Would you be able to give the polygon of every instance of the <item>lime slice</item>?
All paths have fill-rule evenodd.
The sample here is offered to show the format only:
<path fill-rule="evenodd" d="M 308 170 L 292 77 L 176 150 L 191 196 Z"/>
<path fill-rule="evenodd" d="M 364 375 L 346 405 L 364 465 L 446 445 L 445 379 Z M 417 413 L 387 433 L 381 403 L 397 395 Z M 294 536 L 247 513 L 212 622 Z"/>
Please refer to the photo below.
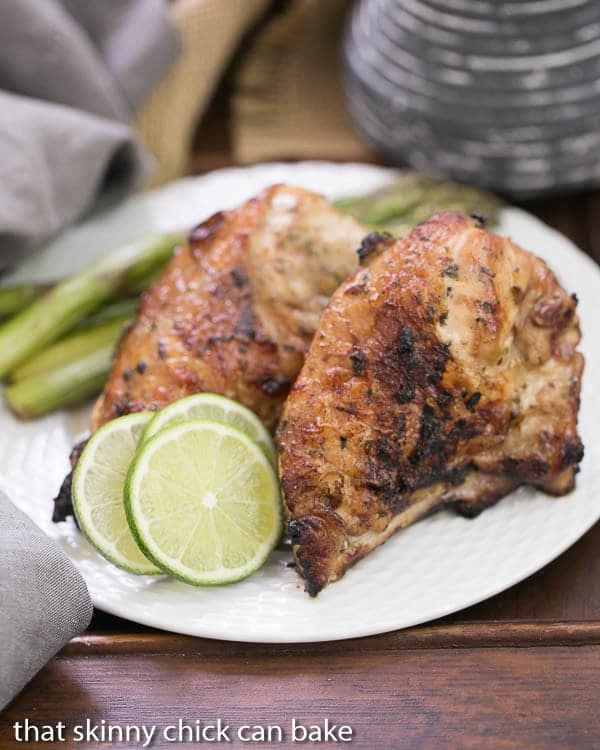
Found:
<path fill-rule="evenodd" d="M 194 419 L 205 419 L 233 426 L 245 433 L 261 447 L 274 467 L 277 463 L 276 450 L 270 434 L 262 422 L 250 409 L 235 401 L 220 395 L 212 393 L 200 393 L 179 400 L 163 408 L 147 426 L 142 437 L 142 442 L 146 442 L 150 438 L 168 426 L 173 426 L 182 422 Z"/>
<path fill-rule="evenodd" d="M 140 447 L 128 474 L 125 493 L 127 517 L 134 535 L 143 552 L 166 572 L 193 585 L 215 585 L 241 580 L 259 568 L 277 543 L 282 526 L 279 484 L 275 471 L 259 446 L 240 430 L 224 424 L 205 420 L 191 420 L 161 431 Z"/>
<path fill-rule="evenodd" d="M 81 529 L 94 547 L 105 557 L 118 566 L 132 573 L 144 575 L 163 574 L 143 554 L 137 545 L 130 531 L 126 516 L 124 502 L 124 487 L 128 469 L 136 450 L 141 433 L 153 414 L 149 411 L 125 416 L 107 423 L 92 436 L 79 459 L 73 478 L 72 493 L 74 512 Z"/>

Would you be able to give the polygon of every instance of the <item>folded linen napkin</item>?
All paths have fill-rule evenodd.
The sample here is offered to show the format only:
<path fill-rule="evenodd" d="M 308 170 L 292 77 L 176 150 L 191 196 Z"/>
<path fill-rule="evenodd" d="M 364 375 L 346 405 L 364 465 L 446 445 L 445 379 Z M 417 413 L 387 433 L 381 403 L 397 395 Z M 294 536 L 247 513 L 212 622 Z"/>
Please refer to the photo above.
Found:
<path fill-rule="evenodd" d="M 128 122 L 152 90 L 178 52 L 178 35 L 170 20 L 166 0 L 44 0 L 3 0 L 0 30 L 0 270 L 11 265 L 65 225 L 91 209 L 117 200 L 140 184 L 147 172 L 148 160 Z"/>
<path fill-rule="evenodd" d="M 92 613 L 92 604 L 82 577 L 56 543 L 48 537 L 25 515 L 14 507 L 5 495 L 0 492 L 0 645 L 0 711 L 15 696 L 36 673 L 70 638 L 84 630 L 89 624 Z"/>

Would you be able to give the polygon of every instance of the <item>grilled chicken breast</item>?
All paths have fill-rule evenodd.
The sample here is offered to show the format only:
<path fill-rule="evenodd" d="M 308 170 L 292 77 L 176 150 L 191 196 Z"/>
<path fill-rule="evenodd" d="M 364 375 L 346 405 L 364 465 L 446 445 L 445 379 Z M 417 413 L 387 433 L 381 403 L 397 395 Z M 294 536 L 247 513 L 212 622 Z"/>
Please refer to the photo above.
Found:
<path fill-rule="evenodd" d="M 287 401 L 278 434 L 284 500 L 297 565 L 312 596 L 397 531 L 438 508 L 451 507 L 470 517 L 524 483 L 556 495 L 570 491 L 583 450 L 576 426 L 584 358 L 575 350 L 580 338 L 575 298 L 566 294 L 544 262 L 507 239 L 485 231 L 477 220 L 456 213 L 438 214 L 401 240 L 374 234 L 363 245 L 363 266 L 338 288 L 325 311 L 303 367 Z"/>
<path fill-rule="evenodd" d="M 188 243 L 178 251 L 158 281 L 143 296 L 138 318 L 121 341 L 108 382 L 96 405 L 92 420 L 92 429 L 121 414 L 160 407 L 186 395 L 202 391 L 212 391 L 236 399 L 254 410 L 270 427 L 276 426 L 285 398 L 300 369 L 326 303 L 338 284 L 357 267 L 356 251 L 366 231 L 352 218 L 342 215 L 322 197 L 302 189 L 279 185 L 270 188 L 237 209 L 218 213 L 192 231 Z"/>

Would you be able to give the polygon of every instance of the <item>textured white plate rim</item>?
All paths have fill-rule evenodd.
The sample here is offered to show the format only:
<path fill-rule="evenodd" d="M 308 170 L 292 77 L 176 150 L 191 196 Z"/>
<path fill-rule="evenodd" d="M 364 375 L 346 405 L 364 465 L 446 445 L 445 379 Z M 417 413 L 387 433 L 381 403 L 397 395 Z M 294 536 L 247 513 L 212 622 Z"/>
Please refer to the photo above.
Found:
<path fill-rule="evenodd" d="M 23 492 L 18 493 L 18 482 L 1 472 L 0 485 L 46 532 L 55 537 L 78 566 L 86 579 L 96 606 L 108 612 L 149 626 L 196 636 L 232 641 L 278 643 L 326 641 L 372 635 L 419 624 L 473 605 L 519 582 L 556 558 L 582 536 L 600 516 L 600 502 L 591 503 L 573 528 L 561 529 L 560 540 L 549 547 L 533 543 L 527 559 L 518 571 L 508 577 L 482 578 L 471 592 L 436 604 L 430 601 L 425 609 L 401 612 L 405 602 L 400 596 L 391 612 L 382 611 L 367 622 L 355 622 L 340 615 L 339 605 L 346 603 L 335 591 L 345 591 L 352 600 L 361 594 L 354 589 L 359 577 L 353 573 L 366 566 L 369 558 L 351 571 L 342 581 L 327 588 L 316 600 L 312 600 L 296 585 L 287 584 L 282 590 L 282 604 L 300 605 L 305 621 L 298 626 L 291 612 L 288 623 L 281 604 L 266 602 L 266 611 L 272 608 L 280 625 L 269 628 L 269 617 L 256 628 L 256 622 L 241 620 L 228 625 L 220 621 L 194 623 L 187 611 L 198 607 L 198 601 L 206 591 L 163 579 L 143 579 L 151 587 L 157 586 L 167 594 L 178 587 L 173 596 L 181 594 L 182 604 L 174 610 L 169 601 L 157 613 L 151 608 L 163 594 L 153 590 L 146 596 L 140 579 L 115 569 L 86 547 L 87 543 L 70 522 L 56 526 L 49 524 L 46 514 L 48 506 L 31 506 Z M 148 194 L 131 198 L 128 207 L 119 209 L 121 215 L 148 203 L 151 212 L 164 203 L 168 210 L 173 195 L 203 187 L 218 192 L 217 185 L 224 189 L 233 206 L 240 198 L 233 187 L 242 181 L 251 194 L 261 185 L 286 180 L 336 194 L 357 192 L 359 182 L 366 191 L 393 178 L 393 170 L 361 164 L 336 164 L 325 162 L 305 162 L 298 164 L 265 164 L 246 168 L 232 167 L 200 177 L 187 178 Z M 525 212 L 513 208 L 503 211 L 502 224 L 526 227 L 531 234 L 561 247 L 600 290 L 600 271 L 594 262 L 562 236 Z M 55 266 L 51 258 L 61 256 L 61 245 L 70 246 L 63 236 L 49 250 L 50 261 L 28 262 L 14 278 L 41 277 Z M 502 524 L 511 507 L 514 521 L 517 507 L 518 524 L 527 524 L 530 518 L 524 501 L 519 502 L 520 511 L 510 497 L 480 517 L 495 518 L 494 523 Z M 284 553 L 275 553 L 269 575 L 288 576 Z M 431 518 L 402 533 L 408 542 L 409 531 L 412 542 L 432 527 Z M 381 563 L 401 535 L 397 536 L 370 556 Z M 260 581 L 252 584 L 251 597 L 259 599 L 268 593 Z M 236 603 L 236 586 L 220 587 L 221 596 Z M 433 518 L 450 528 L 459 520 L 444 513 Z M 380 590 L 366 606 L 377 611 L 386 592 Z M 30 426 L 16 427 L 15 436 L 32 431 Z M 116 585 L 113 591 L 103 588 L 103 577 Z M 0 412 L 0 425 L 7 425 L 10 419 L 5 412 Z M 110 220 L 111 214 L 92 220 L 100 225 Z M 544 499 L 546 503 L 569 503 L 569 497 L 562 500 Z M 476 521 L 466 521 L 465 531 L 473 529 Z M 139 588 L 135 591 L 128 579 L 135 579 Z M 198 221 L 208 214 L 198 208 Z M 38 423 L 40 433 L 48 422 L 43 420 Z M 368 588 L 378 589 L 376 577 Z M 29 452 L 30 439 L 21 439 Z M 586 494 L 581 478 L 578 490 Z M 50 432 L 60 433 L 54 422 Z M 33 440 L 41 437 L 34 427 Z M 317 623 L 306 620 L 314 613 Z M 107 579 L 105 566 L 112 571 Z M 266 615 L 258 608 L 259 619 Z M 0 457 L 2 453 L 2 438 L 0 433 Z M 168 228 L 169 219 L 160 226 Z M 553 506 L 548 505 L 548 517 Z M 283 632 L 281 621 L 287 624 Z"/>

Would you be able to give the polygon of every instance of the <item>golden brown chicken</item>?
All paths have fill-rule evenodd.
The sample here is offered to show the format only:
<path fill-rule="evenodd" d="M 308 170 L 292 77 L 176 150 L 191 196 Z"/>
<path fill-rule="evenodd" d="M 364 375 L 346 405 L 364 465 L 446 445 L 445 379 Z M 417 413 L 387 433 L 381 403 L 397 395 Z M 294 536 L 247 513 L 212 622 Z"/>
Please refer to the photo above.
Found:
<path fill-rule="evenodd" d="M 92 429 L 121 414 L 160 407 L 179 398 L 200 391 L 215 391 L 245 403 L 271 427 L 276 426 L 285 398 L 300 369 L 322 311 L 335 288 L 358 265 L 356 251 L 366 231 L 352 218 L 342 215 L 322 197 L 302 189 L 279 185 L 268 189 L 236 210 L 220 212 L 196 228 L 154 285 L 144 294 L 138 318 L 120 342 L 110 376 L 92 417 Z"/>
<path fill-rule="evenodd" d="M 545 263 L 508 240 L 485 231 L 475 219 L 449 212 L 431 218 L 402 240 L 371 236 L 361 268 L 338 288 L 325 311 L 302 370 L 287 401 L 278 434 L 284 499 L 297 564 L 312 596 L 397 531 L 436 509 L 450 506 L 470 517 L 524 483 L 556 495 L 570 491 L 583 450 L 576 430 L 583 359 L 575 350 L 580 338 L 575 298 L 567 295 Z"/>
<path fill-rule="evenodd" d="M 357 252 L 366 230 L 353 219 L 338 212 L 323 196 L 298 188 L 277 184 L 234 210 L 219 212 L 196 228 L 165 269 L 156 283 L 143 295 L 138 316 L 117 347 L 112 370 L 92 414 L 92 431 L 121 414 L 157 409 L 181 397 L 205 390 L 222 394 L 242 402 L 255 411 L 272 429 L 276 426 L 288 391 L 298 374 L 324 308 L 337 285 L 358 266 Z M 72 470 L 63 482 L 54 503 L 53 521 L 62 521 L 72 513 L 71 494 Z M 85 445 L 85 440 L 74 447 L 70 459 L 73 470 Z"/>

